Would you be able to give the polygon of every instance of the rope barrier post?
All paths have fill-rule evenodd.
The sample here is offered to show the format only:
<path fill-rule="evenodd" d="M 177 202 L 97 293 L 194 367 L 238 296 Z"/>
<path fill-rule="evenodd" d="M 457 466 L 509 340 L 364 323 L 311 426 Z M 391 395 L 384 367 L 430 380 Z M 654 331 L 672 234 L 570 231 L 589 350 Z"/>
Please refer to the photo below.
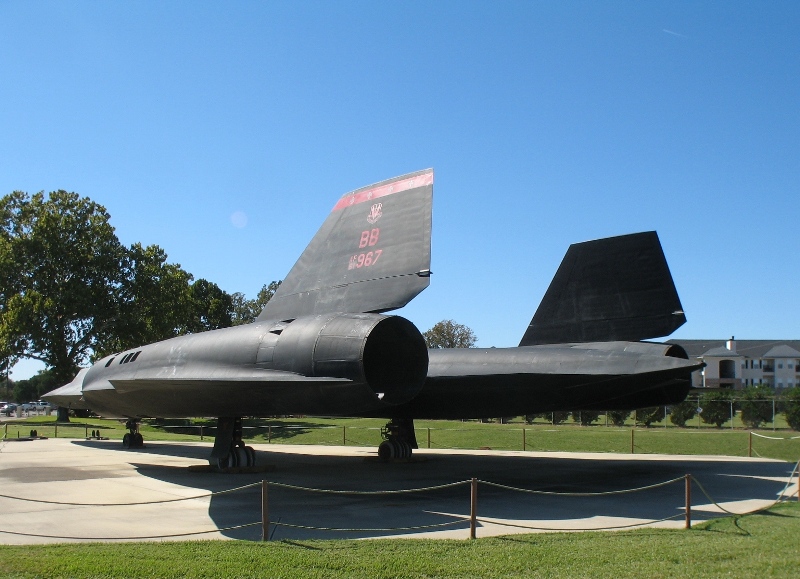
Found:
<path fill-rule="evenodd" d="M 522 450 L 525 451 L 526 449 L 526 430 L 523 426 L 522 433 L 522 439 L 523 443 L 522 446 Z"/>
<path fill-rule="evenodd" d="M 685 529 L 691 529 L 691 475 L 686 473 L 685 478 Z"/>
<path fill-rule="evenodd" d="M 633 454 L 634 454 L 634 428 L 631 429 L 630 446 L 630 453 Z"/>
<path fill-rule="evenodd" d="M 342 440 L 343 442 L 343 446 L 346 446 L 346 426 L 343 425 L 342 430 L 343 428 L 342 433 L 343 438 Z"/>
<path fill-rule="evenodd" d="M 269 521 L 268 498 L 268 484 L 266 480 L 262 480 L 262 541 L 269 541 Z"/>
<path fill-rule="evenodd" d="M 85 438 L 88 438 L 88 425 L 85 424 Z"/>
<path fill-rule="evenodd" d="M 427 448 L 430 449 L 431 447 L 431 435 L 430 431 L 431 431 L 430 427 L 427 427 Z"/>
<path fill-rule="evenodd" d="M 58 432 L 58 424 L 56 423 L 55 425 L 54 438 L 57 438 Z"/>
<path fill-rule="evenodd" d="M 471 482 L 470 521 L 470 539 L 476 539 L 477 506 L 477 479 L 472 477 Z"/>
<path fill-rule="evenodd" d="M 752 457 L 752 431 L 750 431 L 749 434 L 748 456 L 748 457 Z"/>
<path fill-rule="evenodd" d="M 271 425 L 268 425 L 268 443 L 271 443 Z"/>
<path fill-rule="evenodd" d="M 200 425 L 200 440 L 203 441 L 204 439 L 204 429 L 203 425 Z"/>

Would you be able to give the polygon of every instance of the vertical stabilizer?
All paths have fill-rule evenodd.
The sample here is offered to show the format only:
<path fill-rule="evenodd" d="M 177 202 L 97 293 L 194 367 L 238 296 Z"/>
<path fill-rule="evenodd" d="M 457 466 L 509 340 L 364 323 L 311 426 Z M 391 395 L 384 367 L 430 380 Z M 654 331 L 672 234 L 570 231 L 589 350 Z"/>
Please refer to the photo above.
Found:
<path fill-rule="evenodd" d="M 543 344 L 612 341 L 639 341 L 668 335 L 683 324 L 686 319 L 659 240 L 656 232 L 645 232 L 580 243 L 571 245 L 537 310 L 519 346 Z"/>
<path fill-rule="evenodd" d="M 394 178 L 347 193 L 339 199 L 330 214 L 259 316 L 258 320 L 283 320 L 332 312 L 383 312 L 402 307 L 429 285 L 431 218 L 433 179 L 433 170 L 429 169 Z"/>

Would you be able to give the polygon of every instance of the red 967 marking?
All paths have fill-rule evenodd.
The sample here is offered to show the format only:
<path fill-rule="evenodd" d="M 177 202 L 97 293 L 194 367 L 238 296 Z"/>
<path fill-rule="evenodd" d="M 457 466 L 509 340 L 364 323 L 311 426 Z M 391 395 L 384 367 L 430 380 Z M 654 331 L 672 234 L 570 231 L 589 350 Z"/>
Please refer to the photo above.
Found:
<path fill-rule="evenodd" d="M 364 267 L 369 267 L 377 262 L 382 253 L 381 248 L 376 250 L 351 256 L 349 261 L 348 270 L 356 269 Z"/>

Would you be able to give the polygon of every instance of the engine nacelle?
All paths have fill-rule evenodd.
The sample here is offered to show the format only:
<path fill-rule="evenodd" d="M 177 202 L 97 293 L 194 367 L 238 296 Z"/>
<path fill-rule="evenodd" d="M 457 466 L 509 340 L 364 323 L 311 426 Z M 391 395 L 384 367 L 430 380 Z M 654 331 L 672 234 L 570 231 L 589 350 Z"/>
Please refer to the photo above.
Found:
<path fill-rule="evenodd" d="M 408 402 L 419 393 L 427 376 L 428 354 L 424 339 L 415 325 L 403 317 L 356 313 L 333 313 L 299 318 L 288 323 L 278 323 L 271 332 L 277 336 L 276 340 L 265 340 L 259 349 L 258 366 L 295 373 L 308 377 L 341 378 L 352 381 L 349 396 L 362 389 L 372 400 L 391 405 Z"/>

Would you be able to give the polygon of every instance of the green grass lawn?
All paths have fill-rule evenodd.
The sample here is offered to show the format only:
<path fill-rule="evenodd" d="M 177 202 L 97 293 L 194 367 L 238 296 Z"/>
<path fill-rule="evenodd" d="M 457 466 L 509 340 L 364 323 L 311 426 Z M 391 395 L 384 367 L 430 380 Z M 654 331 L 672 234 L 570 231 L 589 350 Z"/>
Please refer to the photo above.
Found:
<path fill-rule="evenodd" d="M 268 543 L 217 541 L 142 543 L 0 546 L 0 575 L 4 577 L 79 578 L 100 577 L 203 578 L 207 577 L 334 578 L 368 577 L 372 578 L 523 577 L 569 578 L 582 577 L 635 578 L 688 577 L 795 577 L 800 569 L 800 550 L 797 546 L 797 532 L 800 527 L 800 505 L 787 502 L 761 514 L 713 520 L 690 530 L 641 529 L 636 531 L 535 534 L 479 539 L 473 541 L 388 539 L 359 541 L 287 541 Z"/>
<path fill-rule="evenodd" d="M 546 451 L 631 453 L 631 430 L 634 430 L 634 453 L 748 456 L 749 430 L 728 428 L 624 427 L 603 426 L 601 417 L 600 425 L 582 426 L 570 423 L 554 426 L 541 420 L 530 425 L 518 418 L 506 424 L 494 423 L 421 420 L 415 421 L 417 437 L 420 448 L 446 449 L 476 449 Z M 385 419 L 334 418 L 305 417 L 298 418 L 259 420 L 246 420 L 244 424 L 244 438 L 255 443 L 318 444 L 376 447 L 381 443 L 380 428 L 386 423 Z M 74 438 L 82 438 L 93 430 L 99 429 L 102 436 L 121 440 L 126 431 L 121 421 L 98 419 L 73 419 L 70 425 L 56 424 L 54 417 L 39 416 L 8 423 L 5 431 L 8 437 L 26 436 L 35 428 L 40 436 Z M 146 440 L 200 441 L 200 425 L 206 442 L 213 442 L 214 419 L 143 421 L 140 430 Z M 800 433 L 789 430 L 762 429 L 756 432 L 764 436 L 783 438 L 778 440 L 752 436 L 753 455 L 795 462 L 800 458 L 800 437 Z"/>

